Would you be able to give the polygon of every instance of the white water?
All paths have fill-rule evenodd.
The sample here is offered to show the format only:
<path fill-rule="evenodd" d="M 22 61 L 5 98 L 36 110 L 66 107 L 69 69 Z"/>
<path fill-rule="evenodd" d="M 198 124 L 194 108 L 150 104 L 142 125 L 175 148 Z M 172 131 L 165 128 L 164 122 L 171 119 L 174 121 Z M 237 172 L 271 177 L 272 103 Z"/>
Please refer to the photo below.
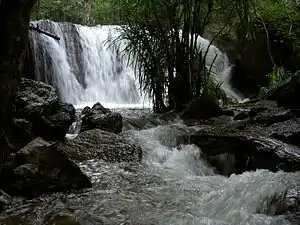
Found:
<path fill-rule="evenodd" d="M 200 157 L 201 151 L 194 145 L 181 145 L 179 149 L 175 147 L 176 137 L 180 128 L 189 129 L 180 124 L 171 127 L 161 126 L 141 131 L 131 131 L 133 140 L 143 148 L 143 165 L 135 169 L 129 169 L 125 166 L 107 164 L 96 160 L 90 161 L 81 165 L 82 169 L 91 177 L 93 181 L 103 187 L 110 186 L 107 190 L 97 191 L 94 204 L 98 204 L 96 199 L 103 199 L 94 212 L 90 212 L 92 216 L 97 216 L 103 220 L 105 224 L 140 224 L 183 225 L 187 224 L 194 225 L 279 225 L 291 224 L 281 216 L 269 216 L 258 212 L 268 207 L 268 199 L 283 192 L 287 186 L 297 184 L 300 180 L 300 173 L 289 173 L 279 172 L 275 173 L 265 170 L 258 170 L 254 172 L 246 172 L 240 175 L 232 175 L 228 178 L 216 174 L 213 169 Z M 111 214 L 115 215 L 112 217 L 106 217 Z"/>
<path fill-rule="evenodd" d="M 59 41 L 45 35 L 37 33 L 31 33 L 31 44 L 35 61 L 35 73 L 38 79 L 56 86 L 63 101 L 77 105 L 90 105 L 96 102 L 100 102 L 105 106 L 129 104 L 133 106 L 149 106 L 149 102 L 148 98 L 140 94 L 138 81 L 135 78 L 133 68 L 127 65 L 127 59 L 117 52 L 117 48 L 112 47 L 107 39 L 114 40 L 118 34 L 115 26 L 103 26 L 89 27 L 65 23 L 57 23 L 50 21 L 38 21 L 33 23 L 43 29 L 56 35 L 61 38 Z"/>
<path fill-rule="evenodd" d="M 140 94 L 138 82 L 134 75 L 134 70 L 131 66 L 127 65 L 127 58 L 121 56 L 116 47 L 112 47 L 110 40 L 114 40 L 118 35 L 118 26 L 100 26 L 90 27 L 65 23 L 57 23 L 50 21 L 35 21 L 34 24 L 47 31 L 52 33 L 61 38 L 59 41 L 45 35 L 35 32 L 31 32 L 30 40 L 35 61 L 35 73 L 38 79 L 50 84 L 54 84 L 58 90 L 63 101 L 77 105 L 90 105 L 96 102 L 101 102 L 104 106 L 108 107 L 112 105 L 130 105 L 135 107 L 150 106 L 150 101 L 145 94 Z M 222 83 L 222 87 L 228 96 L 241 101 L 242 97 L 233 90 L 229 84 L 231 67 L 227 56 L 214 46 L 210 45 L 207 57 L 207 66 L 210 67 L 217 55 L 216 59 L 213 65 L 212 69 Z M 199 46 L 205 51 L 209 45 L 209 41 L 199 36 L 198 41 Z"/>
<path fill-rule="evenodd" d="M 85 162 L 80 165 L 84 172 L 88 174 L 93 182 L 93 188 L 81 194 L 57 195 L 46 196 L 28 203 L 25 208 L 18 210 L 16 214 L 23 214 L 36 224 L 46 224 L 42 221 L 46 215 L 59 214 L 70 215 L 78 220 L 82 225 L 99 224 L 139 224 L 148 225 L 152 224 L 173 225 L 179 224 L 212 225 L 277 225 L 291 224 L 281 216 L 271 216 L 258 213 L 268 205 L 268 198 L 283 192 L 285 188 L 300 182 L 300 173 L 271 172 L 266 170 L 258 170 L 254 172 L 247 172 L 240 175 L 232 175 L 228 178 L 218 175 L 214 171 L 201 157 L 201 150 L 193 145 L 186 145 L 176 146 L 177 126 L 185 130 L 189 129 L 178 123 L 175 127 L 161 126 L 141 131 L 129 131 L 128 134 L 132 140 L 141 146 L 143 150 L 143 160 L 141 165 L 111 164 L 96 160 Z M 149 104 L 138 93 L 136 81 L 134 77 L 132 68 L 126 66 L 126 62 L 118 58 L 115 50 L 108 50 L 103 43 L 110 34 L 115 35 L 115 27 L 101 26 L 90 28 L 76 25 L 77 36 L 71 32 L 66 24 L 47 22 L 48 28 L 64 39 L 58 42 L 46 36 L 38 34 L 31 38 L 35 45 L 35 59 L 41 63 L 40 68 L 36 68 L 40 79 L 56 84 L 63 100 L 74 104 L 81 108 L 99 101 L 107 107 L 115 108 L 126 107 L 137 107 L 144 103 Z M 227 94 L 238 99 L 239 97 L 230 87 L 229 83 L 230 67 L 227 57 L 212 45 L 208 55 L 208 67 L 218 53 L 213 69 L 219 76 L 220 80 L 224 81 L 223 87 Z M 82 51 L 79 57 L 71 57 L 77 47 Z M 203 47 L 208 46 L 208 41 L 201 38 L 199 40 Z M 73 34 L 78 39 L 81 47 L 77 46 L 76 41 L 70 38 Z M 42 67 L 48 68 L 51 73 L 47 74 L 42 73 Z M 43 47 L 43 50 L 36 48 Z"/>
<path fill-rule="evenodd" d="M 259 170 L 238 175 L 233 174 L 229 178 L 218 175 L 213 170 L 201 157 L 201 151 L 194 145 L 182 145 L 178 148 L 175 143 L 181 129 L 194 129 L 185 127 L 179 123 L 171 126 L 161 126 L 141 131 L 128 131 L 127 135 L 143 148 L 143 162 L 139 165 L 132 165 L 124 163 L 118 164 L 107 163 L 99 160 L 91 160 L 80 164 L 81 169 L 92 179 L 93 188 L 78 194 L 55 194 L 39 198 L 22 204 L 18 207 L 12 209 L 5 215 L 20 215 L 28 219 L 34 224 L 39 225 L 46 224 L 45 219 L 55 215 L 67 215 L 77 219 L 80 225 L 108 224 L 157 225 L 292 225 L 283 216 L 267 215 L 259 212 L 267 208 L 269 204 L 268 199 L 275 195 L 280 195 L 287 187 L 300 183 L 300 172 L 292 173 L 279 172 L 275 173 L 265 170 Z"/>
<path fill-rule="evenodd" d="M 243 97 L 243 96 L 232 88 L 230 84 L 230 79 L 232 64 L 231 66 L 228 58 L 227 55 L 219 50 L 216 46 L 212 45 L 210 45 L 210 41 L 199 36 L 198 35 L 197 40 L 198 46 L 200 46 L 200 51 L 201 49 L 204 55 L 208 47 L 209 49 L 208 53 L 207 51 L 206 59 L 207 67 L 212 69 L 213 74 L 216 74 L 216 77 L 219 82 L 222 82 L 221 87 L 224 90 L 228 97 L 230 97 L 238 101 L 238 102 L 242 102 L 244 98 Z"/>

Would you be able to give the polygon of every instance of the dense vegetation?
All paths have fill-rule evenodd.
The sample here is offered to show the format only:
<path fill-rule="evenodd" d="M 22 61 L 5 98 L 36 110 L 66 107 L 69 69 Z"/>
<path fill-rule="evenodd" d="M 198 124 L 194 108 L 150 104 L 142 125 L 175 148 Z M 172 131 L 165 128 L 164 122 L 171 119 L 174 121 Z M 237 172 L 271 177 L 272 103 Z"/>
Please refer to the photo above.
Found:
<path fill-rule="evenodd" d="M 264 34 L 270 42 L 286 42 L 299 53 L 299 38 L 300 33 L 299 24 L 299 2 L 295 0 L 190 0 L 183 1 L 171 0 L 60 0 L 52 1 L 40 0 L 33 15 L 33 19 L 50 19 L 58 21 L 67 21 L 89 25 L 100 24 L 122 24 L 120 39 L 128 41 L 125 50 L 130 56 L 137 69 L 137 74 L 143 89 L 149 92 L 153 99 L 155 111 L 164 111 L 168 109 L 176 109 L 181 110 L 183 106 L 204 93 L 212 95 L 217 99 L 226 100 L 226 95 L 220 90 L 220 83 L 215 81 L 212 68 L 207 66 L 206 57 L 206 49 L 199 46 L 199 36 L 210 35 L 212 41 L 229 39 L 233 41 L 236 54 L 242 52 L 246 45 L 254 40 L 259 32 Z M 279 64 L 273 60 L 271 50 L 269 56 L 273 63 L 273 72 L 270 71 L 268 82 L 273 83 L 286 76 L 284 65 Z"/>

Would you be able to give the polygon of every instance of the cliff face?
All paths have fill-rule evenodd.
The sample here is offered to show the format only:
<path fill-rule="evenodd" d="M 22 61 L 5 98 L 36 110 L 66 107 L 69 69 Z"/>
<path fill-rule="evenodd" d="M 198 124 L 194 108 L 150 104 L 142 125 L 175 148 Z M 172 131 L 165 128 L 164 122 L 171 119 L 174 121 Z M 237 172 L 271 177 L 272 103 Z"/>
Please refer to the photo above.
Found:
<path fill-rule="evenodd" d="M 0 0 L 0 27 L 1 31 L 0 40 L 0 154 L 0 163 L 5 157 L 8 149 L 6 137 L 9 136 L 11 123 L 14 112 L 14 100 L 24 65 L 24 61 L 25 49 L 28 37 L 28 30 L 31 10 L 37 0 Z"/>

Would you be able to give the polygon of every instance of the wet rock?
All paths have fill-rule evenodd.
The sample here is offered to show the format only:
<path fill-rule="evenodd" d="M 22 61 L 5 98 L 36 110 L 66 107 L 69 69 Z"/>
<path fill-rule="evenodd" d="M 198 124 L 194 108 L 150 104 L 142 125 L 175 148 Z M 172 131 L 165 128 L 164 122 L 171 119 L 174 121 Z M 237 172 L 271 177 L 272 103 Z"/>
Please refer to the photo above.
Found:
<path fill-rule="evenodd" d="M 186 139 L 184 138 L 189 134 L 195 131 L 196 130 L 192 127 L 184 127 L 180 125 L 175 124 L 171 124 L 173 125 L 159 127 L 161 128 L 160 129 L 156 129 L 154 133 L 154 136 L 161 144 L 170 148 L 173 148 L 185 143 Z"/>
<path fill-rule="evenodd" d="M 75 120 L 75 110 L 72 105 L 60 102 L 54 88 L 48 85 L 38 81 L 29 80 L 24 78 L 20 89 L 17 94 L 16 99 L 16 114 L 17 118 L 21 118 L 26 120 L 32 123 L 32 128 L 33 132 L 36 137 L 40 136 L 49 141 L 62 140 L 67 132 L 70 126 Z"/>
<path fill-rule="evenodd" d="M 164 124 L 164 122 L 159 120 L 153 117 L 141 118 L 134 117 L 136 118 L 127 117 L 123 117 L 123 130 L 138 130 L 149 129 L 155 127 L 159 125 Z"/>
<path fill-rule="evenodd" d="M 98 102 L 94 104 L 92 108 L 92 110 L 94 110 L 100 112 L 104 114 L 111 113 L 112 111 L 110 109 L 106 108 L 103 106 Z"/>
<path fill-rule="evenodd" d="M 222 114 L 222 110 L 217 103 L 214 98 L 208 95 L 202 95 L 201 97 L 191 102 L 187 107 L 181 114 L 181 118 L 185 120 L 192 119 L 207 119 L 211 117 L 219 116 Z"/>
<path fill-rule="evenodd" d="M 6 193 L 4 191 L 0 190 L 0 211 L 2 210 L 11 203 L 12 199 L 11 196 L 10 196 Z"/>
<path fill-rule="evenodd" d="M 243 120 L 249 118 L 250 114 L 250 111 L 241 111 L 243 112 L 239 112 L 236 116 L 234 116 L 233 120 Z"/>
<path fill-rule="evenodd" d="M 293 145 L 300 147 L 300 120 L 299 118 L 296 118 L 289 120 L 279 123 L 272 124 L 272 125 L 266 128 L 265 129 L 269 136 Z"/>
<path fill-rule="evenodd" d="M 31 225 L 31 223 L 25 219 L 18 215 L 13 215 L 15 216 L 7 216 L 3 218 L 4 217 L 0 217 L 0 224 L 3 225 Z"/>
<path fill-rule="evenodd" d="M 24 119 L 18 119 L 14 118 L 13 120 L 12 127 L 12 134 L 10 138 L 11 147 L 11 151 L 14 152 L 15 152 L 20 149 L 34 139 L 34 136 L 32 130 L 32 123 Z"/>
<path fill-rule="evenodd" d="M 82 119 L 81 132 L 94 129 L 97 128 L 105 131 L 114 133 L 118 133 L 122 132 L 122 118 L 121 114 L 113 112 L 112 112 L 104 107 L 99 103 L 96 103 L 93 107 L 92 109 L 85 108 L 85 109 L 83 113 L 84 115 Z"/>
<path fill-rule="evenodd" d="M 91 113 L 91 108 L 87 106 L 82 110 L 81 115 L 85 115 Z"/>
<path fill-rule="evenodd" d="M 43 224 L 48 225 L 80 225 L 80 223 L 76 221 L 76 219 L 71 216 L 62 214 L 63 215 L 59 215 L 49 216 L 49 215 L 44 219 Z"/>
<path fill-rule="evenodd" d="M 285 218 L 292 222 L 292 224 L 300 224 L 300 185 L 296 185 L 286 189 L 283 193 L 273 196 L 269 199 L 267 199 L 267 203 L 264 207 L 263 209 L 259 209 L 259 213 L 264 213 L 272 216 L 277 215 L 285 215 Z"/>
<path fill-rule="evenodd" d="M 237 169 L 237 163 L 234 154 L 223 153 L 223 154 L 216 155 L 214 156 L 210 156 L 208 155 L 204 156 L 204 159 L 212 165 L 213 165 L 217 173 L 222 175 L 225 176 L 229 177 L 230 175 L 238 172 Z"/>
<path fill-rule="evenodd" d="M 78 166 L 67 158 L 68 157 L 61 152 L 57 150 L 57 144 L 51 145 L 42 139 L 38 138 L 31 142 L 19 151 L 16 154 L 13 160 L 4 166 L 0 174 L 0 178 L 1 182 L 0 187 L 1 188 L 8 193 L 15 196 L 36 197 L 45 193 L 69 191 L 74 189 L 91 188 L 91 183 L 87 177 L 83 174 Z"/>
<path fill-rule="evenodd" d="M 200 147 L 203 153 L 209 156 L 214 156 L 226 153 L 235 155 L 236 171 L 239 173 L 249 170 L 262 169 L 268 169 L 272 171 L 284 170 L 285 171 L 295 171 L 300 169 L 300 148 L 290 145 L 278 140 L 264 136 L 259 133 L 252 133 L 248 131 L 243 131 L 226 127 L 203 127 L 202 129 L 189 137 L 189 141 Z"/>
<path fill-rule="evenodd" d="M 70 158 L 75 160 L 80 161 L 92 159 L 101 159 L 108 162 L 115 162 L 130 161 L 137 162 L 142 159 L 142 151 L 140 147 L 136 145 L 132 144 L 123 137 L 115 134 L 98 129 L 93 129 L 80 133 L 76 138 L 69 140 L 64 141 L 66 142 L 58 144 L 58 149 L 65 154 Z"/>
<path fill-rule="evenodd" d="M 296 109 L 288 109 L 281 107 L 277 107 L 276 103 L 277 102 L 264 100 L 265 101 L 261 101 L 252 103 L 246 103 L 237 105 L 230 108 L 231 109 L 235 111 L 235 115 L 234 120 L 246 120 L 251 124 L 259 124 L 264 126 L 268 126 L 273 124 L 275 123 L 282 122 L 295 118 L 300 117 L 300 110 Z"/>
<path fill-rule="evenodd" d="M 299 99 L 300 91 L 300 70 L 299 70 L 287 81 L 282 84 L 281 84 L 273 90 L 271 90 L 269 95 L 268 98 L 269 100 L 273 100 L 277 102 L 278 106 L 282 106 L 291 108 L 295 108 L 300 109 L 300 103 Z"/>

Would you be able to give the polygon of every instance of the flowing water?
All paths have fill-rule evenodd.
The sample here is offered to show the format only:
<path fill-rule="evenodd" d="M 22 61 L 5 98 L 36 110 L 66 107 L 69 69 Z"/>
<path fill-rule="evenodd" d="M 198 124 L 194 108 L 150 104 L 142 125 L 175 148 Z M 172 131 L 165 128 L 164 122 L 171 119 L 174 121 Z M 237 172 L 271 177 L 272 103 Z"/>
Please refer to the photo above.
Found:
<path fill-rule="evenodd" d="M 129 104 L 136 107 L 142 105 L 149 106 L 150 102 L 145 93 L 140 93 L 139 89 L 140 85 L 135 77 L 133 67 L 128 64 L 128 58 L 119 52 L 125 47 L 125 42 L 118 42 L 121 48 L 118 48 L 110 42 L 119 36 L 118 26 L 98 26 L 90 27 L 67 23 L 58 23 L 46 20 L 44 21 L 34 21 L 32 24 L 61 38 L 59 41 L 43 34 L 32 31 L 30 34 L 31 50 L 35 65 L 35 74 L 37 79 L 53 85 L 56 87 L 62 99 L 67 102 L 77 105 L 89 104 L 99 102 L 108 107 L 111 106 Z M 212 65 L 212 70 L 218 79 L 222 83 L 222 87 L 229 96 L 241 102 L 242 97 L 232 89 L 229 82 L 230 78 L 231 66 L 226 55 L 204 38 L 198 36 L 198 47 L 204 52 L 209 49 L 206 59 L 208 68 Z"/>
<path fill-rule="evenodd" d="M 140 93 L 139 89 L 139 85 L 135 77 L 133 68 L 127 65 L 127 60 L 125 56 L 122 57 L 116 46 L 112 46 L 110 40 L 114 40 L 118 35 L 117 26 L 101 26 L 89 27 L 67 23 L 58 23 L 50 21 L 37 21 L 32 23 L 42 29 L 52 33 L 61 38 L 59 41 L 45 35 L 34 32 L 30 33 L 30 44 L 35 66 L 35 75 L 37 79 L 55 86 L 63 101 L 76 105 L 88 105 L 96 102 L 100 102 L 107 107 L 116 105 L 129 104 L 134 106 L 149 105 L 149 101 L 145 95 Z"/>
<path fill-rule="evenodd" d="M 117 164 L 109 163 L 99 160 L 92 160 L 79 164 L 83 171 L 89 176 L 93 183 L 93 188 L 75 193 L 65 194 L 59 193 L 45 196 L 31 200 L 15 199 L 12 207 L 4 212 L 2 216 L 13 218 L 22 218 L 29 221 L 29 224 L 56 224 L 52 221 L 55 216 L 69 216 L 83 225 L 109 224 L 152 225 L 189 225 L 277 225 L 292 224 L 283 216 L 258 213 L 269 207 L 269 199 L 273 196 L 281 193 L 288 187 L 300 183 L 300 173 L 271 172 L 266 170 L 258 170 L 228 177 L 217 175 L 201 156 L 201 150 L 194 145 L 186 145 L 176 146 L 178 136 L 182 130 L 197 129 L 185 127 L 180 121 L 171 125 L 162 125 L 139 131 L 135 130 L 123 131 L 125 135 L 133 142 L 141 146 L 143 151 L 143 161 L 139 164 Z M 37 78 L 56 86 L 63 100 L 77 105 L 81 108 L 88 103 L 97 101 L 120 107 L 141 105 L 145 100 L 139 93 L 132 69 L 125 64 L 117 55 L 116 51 L 104 49 L 103 41 L 113 27 L 101 26 L 91 28 L 63 23 L 56 23 L 48 21 L 34 22 L 45 29 L 63 38 L 59 42 L 40 34 L 31 34 L 31 42 L 35 44 L 33 49 L 36 65 Z M 220 78 L 226 81 L 230 68 L 226 56 L 221 54 L 215 46 L 211 52 L 216 51 L 220 57 L 216 63 Z M 122 109 L 121 112 L 130 117 L 131 110 Z M 141 117 L 137 110 L 133 116 Z M 208 43 L 205 39 L 201 39 L 201 43 Z M 226 88 L 231 90 L 228 82 Z M 59 223 L 63 224 L 76 224 L 74 223 Z"/>
<path fill-rule="evenodd" d="M 266 170 L 258 170 L 228 177 L 218 175 L 201 157 L 201 150 L 193 145 L 183 145 L 179 147 L 174 147 L 176 136 L 181 129 L 188 129 L 179 123 L 171 126 L 160 126 L 145 130 L 139 131 L 132 130 L 127 132 L 128 137 L 133 141 L 141 146 L 143 150 L 143 159 L 140 165 L 118 164 L 112 164 L 97 160 L 93 160 L 80 164 L 81 169 L 91 178 L 94 188 L 74 194 L 55 194 L 24 202 L 20 204 L 16 199 L 15 206 L 7 211 L 6 215 L 18 215 L 28 219 L 33 224 L 46 224 L 56 215 L 67 215 L 72 217 L 82 225 L 102 224 L 165 225 L 186 224 L 197 225 L 201 224 L 218 225 L 282 225 L 291 223 L 285 220 L 283 216 L 273 216 L 257 213 L 268 207 L 268 198 L 283 192 L 286 187 L 300 182 L 300 173 L 271 172 Z"/>

